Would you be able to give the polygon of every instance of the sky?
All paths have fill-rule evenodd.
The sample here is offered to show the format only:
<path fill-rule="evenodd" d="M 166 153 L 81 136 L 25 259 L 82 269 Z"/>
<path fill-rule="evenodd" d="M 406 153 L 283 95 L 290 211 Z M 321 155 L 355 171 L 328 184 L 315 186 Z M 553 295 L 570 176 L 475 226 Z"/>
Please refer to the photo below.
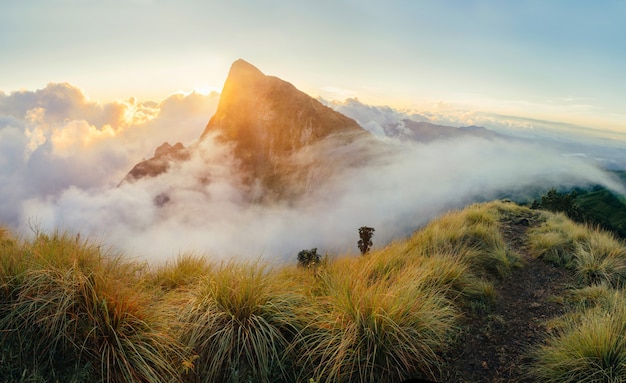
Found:
<path fill-rule="evenodd" d="M 355 97 L 366 103 L 404 108 L 459 108 L 575 124 L 583 127 L 623 132 L 626 128 L 626 50 L 622 48 L 626 37 L 626 2 L 620 1 L 537 0 L 529 1 L 445 0 L 441 1 L 297 0 L 219 1 L 209 0 L 2 0 L 0 16 L 0 90 L 9 95 L 12 91 L 43 89 L 47 84 L 67 82 L 83 90 L 91 99 L 105 102 L 132 97 L 159 102 L 174 92 L 195 90 L 206 93 L 220 90 L 231 63 L 241 57 L 267 73 L 286 79 L 310 95 L 339 100 Z"/>

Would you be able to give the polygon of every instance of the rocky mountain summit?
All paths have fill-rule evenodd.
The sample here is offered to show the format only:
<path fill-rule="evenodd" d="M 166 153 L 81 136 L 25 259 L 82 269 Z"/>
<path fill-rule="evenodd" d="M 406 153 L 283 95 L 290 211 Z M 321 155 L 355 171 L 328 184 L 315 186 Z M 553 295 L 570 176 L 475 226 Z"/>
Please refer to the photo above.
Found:
<path fill-rule="evenodd" d="M 267 76 L 255 67 L 243 60 L 237 60 L 232 65 L 223 89 L 217 111 L 210 120 L 202 135 L 202 139 L 214 132 L 219 141 L 233 146 L 234 154 L 240 165 L 239 169 L 247 185 L 257 181 L 264 189 L 282 197 L 288 188 L 293 189 L 294 183 L 289 181 L 307 176 L 303 168 L 310 168 L 316 161 L 312 158 L 303 158 L 301 150 L 320 144 L 332 136 L 334 140 L 333 145 L 345 145 L 357 139 L 369 136 L 354 120 L 335 111 L 297 89 L 293 85 L 274 76 Z"/>

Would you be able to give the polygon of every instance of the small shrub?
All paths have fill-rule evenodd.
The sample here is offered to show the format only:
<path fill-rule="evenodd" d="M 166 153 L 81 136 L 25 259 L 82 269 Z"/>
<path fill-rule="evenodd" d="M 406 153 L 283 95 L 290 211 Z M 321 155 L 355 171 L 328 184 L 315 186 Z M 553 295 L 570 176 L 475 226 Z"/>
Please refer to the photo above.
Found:
<path fill-rule="evenodd" d="M 373 244 L 371 239 L 375 230 L 374 228 L 364 226 L 359 228 L 359 235 L 360 239 L 358 242 L 358 246 L 360 250 L 362 255 L 365 255 L 370 249 Z"/>
<path fill-rule="evenodd" d="M 298 261 L 298 265 L 301 267 L 308 268 L 315 267 L 319 265 L 321 261 L 321 258 L 319 254 L 317 254 L 317 248 L 313 248 L 309 250 L 303 250 L 298 253 L 297 257 Z"/>
<path fill-rule="evenodd" d="M 557 213 L 557 212 L 561 212 L 567 215 L 571 219 L 582 223 L 585 219 L 585 215 L 582 208 L 580 206 L 576 201 L 578 194 L 575 190 L 569 193 L 558 193 L 555 188 L 552 188 L 538 200 L 534 200 L 531 205 L 531 209 L 542 209 Z"/>

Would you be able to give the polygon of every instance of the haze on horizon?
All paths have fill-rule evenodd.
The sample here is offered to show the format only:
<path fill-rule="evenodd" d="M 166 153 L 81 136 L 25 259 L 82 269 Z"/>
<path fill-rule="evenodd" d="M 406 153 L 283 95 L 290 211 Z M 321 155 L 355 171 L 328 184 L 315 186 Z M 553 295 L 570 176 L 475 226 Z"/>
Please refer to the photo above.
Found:
<path fill-rule="evenodd" d="M 288 80 L 308 94 L 335 101 L 355 97 L 368 104 L 438 110 L 468 110 L 559 122 L 624 134 L 625 125 L 626 52 L 621 48 L 626 37 L 626 3 L 611 0 L 592 2 L 562 0 L 506 2 L 489 0 L 455 1 L 315 1 L 228 1 L 115 0 L 111 1 L 37 0 L 4 2 L 0 14 L 0 74 L 0 90 L 7 94 L 14 91 L 42 89 L 49 83 L 68 82 L 85 90 L 93 100 L 104 102 L 135 97 L 142 101 L 160 101 L 178 90 L 219 91 L 230 62 L 240 57 Z"/>

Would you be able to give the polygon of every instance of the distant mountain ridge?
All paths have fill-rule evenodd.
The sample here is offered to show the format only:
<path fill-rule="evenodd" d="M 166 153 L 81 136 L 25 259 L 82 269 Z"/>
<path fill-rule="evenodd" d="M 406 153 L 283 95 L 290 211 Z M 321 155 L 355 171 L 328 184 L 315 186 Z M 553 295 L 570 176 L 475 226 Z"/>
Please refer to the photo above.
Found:
<path fill-rule="evenodd" d="M 403 119 L 400 123 L 394 124 L 389 124 L 384 127 L 386 133 L 388 137 L 396 137 L 401 139 L 422 142 L 431 142 L 437 140 L 472 136 L 486 138 L 496 138 L 498 134 L 482 127 L 475 126 L 461 127 L 457 128 L 451 126 L 439 125 L 428 122 L 418 122 L 407 119 Z"/>
<path fill-rule="evenodd" d="M 505 138 L 505 136 L 483 127 L 473 125 L 457 127 L 432 123 L 426 116 L 414 113 L 407 113 L 384 106 L 373 106 L 364 104 L 357 99 L 351 98 L 342 102 L 321 100 L 335 110 L 356 120 L 366 130 L 378 137 L 385 138 L 390 138 L 401 141 L 408 141 L 428 143 L 433 141 L 467 137 L 478 137 L 486 139 Z"/>

